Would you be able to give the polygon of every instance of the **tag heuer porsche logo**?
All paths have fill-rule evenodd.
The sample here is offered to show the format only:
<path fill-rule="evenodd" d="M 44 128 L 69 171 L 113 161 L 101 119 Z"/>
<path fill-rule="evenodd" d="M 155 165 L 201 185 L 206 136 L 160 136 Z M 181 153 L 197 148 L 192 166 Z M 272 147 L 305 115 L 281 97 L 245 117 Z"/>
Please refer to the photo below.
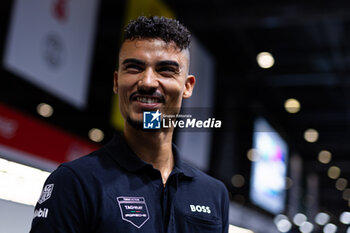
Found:
<path fill-rule="evenodd" d="M 149 215 L 146 203 L 144 197 L 117 197 L 117 200 L 120 208 L 121 214 L 123 220 L 128 222 L 135 226 L 135 227 L 140 228 L 146 223 L 149 218 Z"/>
<path fill-rule="evenodd" d="M 39 199 L 38 203 L 41 204 L 50 198 L 54 187 L 54 184 L 47 184 L 44 188 Z"/>

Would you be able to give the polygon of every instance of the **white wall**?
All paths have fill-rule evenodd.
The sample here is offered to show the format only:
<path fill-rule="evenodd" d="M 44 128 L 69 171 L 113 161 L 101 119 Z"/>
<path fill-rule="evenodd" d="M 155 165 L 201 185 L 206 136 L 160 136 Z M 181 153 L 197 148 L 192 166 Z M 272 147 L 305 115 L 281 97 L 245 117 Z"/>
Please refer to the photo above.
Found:
<path fill-rule="evenodd" d="M 26 205 L 8 201 L 0 199 L 0 233 L 28 233 L 30 229 L 32 219 L 34 211 L 34 206 Z"/>

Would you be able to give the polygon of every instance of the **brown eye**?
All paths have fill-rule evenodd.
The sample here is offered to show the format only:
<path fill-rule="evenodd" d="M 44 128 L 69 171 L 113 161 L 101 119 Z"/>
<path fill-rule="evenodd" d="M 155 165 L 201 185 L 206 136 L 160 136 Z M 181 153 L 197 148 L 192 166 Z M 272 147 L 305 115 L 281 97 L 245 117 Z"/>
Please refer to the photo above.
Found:
<path fill-rule="evenodd" d="M 143 70 L 142 67 L 139 66 L 134 64 L 129 64 L 131 65 L 127 65 L 125 68 L 127 72 L 133 73 L 137 73 L 142 71 Z"/>
<path fill-rule="evenodd" d="M 164 76 L 171 76 L 177 73 L 177 70 L 175 68 L 171 67 L 161 67 L 157 70 L 158 72 L 159 73 Z"/>

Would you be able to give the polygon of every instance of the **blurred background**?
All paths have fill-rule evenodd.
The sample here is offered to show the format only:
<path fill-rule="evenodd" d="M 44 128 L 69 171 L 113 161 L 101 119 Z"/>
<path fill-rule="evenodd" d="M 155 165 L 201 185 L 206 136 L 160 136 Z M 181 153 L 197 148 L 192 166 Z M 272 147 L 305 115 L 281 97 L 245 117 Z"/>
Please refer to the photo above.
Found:
<path fill-rule="evenodd" d="M 1 56 L 0 77 L 0 233 L 28 232 L 33 215 L 34 206 L 40 195 L 44 180 L 60 163 L 77 158 L 98 148 L 111 139 L 114 131 L 121 131 L 123 123 L 118 108 L 118 98 L 112 93 L 113 78 L 123 26 L 130 20 L 140 15 L 159 15 L 176 18 L 186 25 L 194 34 L 191 49 L 191 71 L 197 78 L 194 96 L 182 104 L 188 113 L 200 112 L 202 117 L 214 117 L 222 121 L 222 128 L 215 130 L 178 130 L 174 138 L 188 162 L 224 182 L 230 192 L 230 224 L 241 228 L 230 227 L 232 232 L 276 233 L 281 232 L 345 232 L 349 233 L 350 215 L 350 156 L 350 1 L 319 1 L 315 2 L 297 1 L 260 1 L 136 0 L 112 1 L 102 0 L 3 0 L 0 10 L 0 52 Z"/>

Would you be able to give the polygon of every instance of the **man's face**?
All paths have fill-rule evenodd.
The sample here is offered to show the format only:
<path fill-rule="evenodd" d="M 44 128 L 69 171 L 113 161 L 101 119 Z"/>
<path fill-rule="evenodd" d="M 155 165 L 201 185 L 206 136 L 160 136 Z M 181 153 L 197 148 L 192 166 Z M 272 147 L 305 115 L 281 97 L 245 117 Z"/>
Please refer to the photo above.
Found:
<path fill-rule="evenodd" d="M 130 123 L 138 125 L 142 125 L 143 111 L 159 111 L 166 114 L 176 114 L 181 106 L 182 98 L 190 98 L 195 81 L 194 76 L 188 75 L 189 65 L 189 54 L 188 50 L 179 50 L 174 43 L 166 43 L 159 39 L 137 39 L 135 40 L 126 40 L 122 45 L 119 56 L 119 67 L 114 77 L 114 91 L 119 94 L 120 109 L 123 116 Z"/>

